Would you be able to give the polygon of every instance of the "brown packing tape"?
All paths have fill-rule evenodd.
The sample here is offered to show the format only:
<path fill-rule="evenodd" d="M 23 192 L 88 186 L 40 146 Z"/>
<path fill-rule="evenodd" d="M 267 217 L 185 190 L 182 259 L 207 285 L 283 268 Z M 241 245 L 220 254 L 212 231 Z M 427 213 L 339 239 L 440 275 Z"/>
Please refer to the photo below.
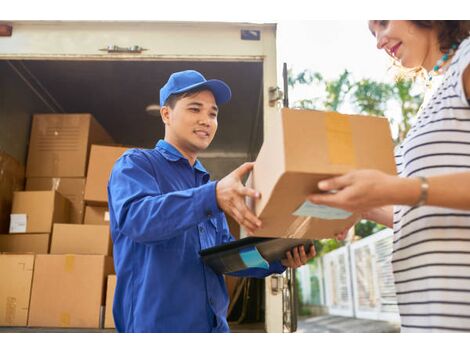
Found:
<path fill-rule="evenodd" d="M 304 238 L 309 228 L 312 219 L 311 217 L 307 217 L 303 223 L 298 227 L 294 235 L 295 238 Z"/>
<path fill-rule="evenodd" d="M 337 113 L 327 113 L 325 122 L 327 135 L 328 153 L 329 159 L 332 164 L 350 165 L 355 167 L 356 162 L 354 146 L 352 138 L 352 132 L 350 122 L 348 118 Z"/>
<path fill-rule="evenodd" d="M 65 258 L 65 264 L 64 268 L 65 272 L 69 273 L 73 272 L 74 268 L 75 256 L 71 255 L 66 255 Z"/>
<path fill-rule="evenodd" d="M 6 301 L 5 318 L 5 322 L 9 325 L 13 325 L 15 321 L 16 315 L 16 308 L 17 306 L 16 297 L 7 296 Z"/>
<path fill-rule="evenodd" d="M 286 237 L 290 238 L 294 238 L 298 237 L 297 234 L 298 229 L 303 226 L 306 222 L 308 222 L 310 218 L 308 217 L 297 217 L 295 221 L 291 223 L 286 232 L 289 235 Z"/>
<path fill-rule="evenodd" d="M 59 321 L 59 325 L 62 327 L 70 327 L 71 323 L 71 320 L 70 313 L 66 312 L 61 312 L 60 314 Z"/>

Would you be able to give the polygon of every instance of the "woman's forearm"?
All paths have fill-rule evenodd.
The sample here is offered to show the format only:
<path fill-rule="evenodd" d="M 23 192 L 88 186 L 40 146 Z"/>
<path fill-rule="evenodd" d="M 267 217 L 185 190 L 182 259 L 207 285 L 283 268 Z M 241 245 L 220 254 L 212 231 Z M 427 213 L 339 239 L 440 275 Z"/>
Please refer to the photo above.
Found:
<path fill-rule="evenodd" d="M 374 208 L 362 214 L 364 219 L 378 223 L 388 227 L 391 228 L 393 227 L 393 206 L 384 206 L 382 207 Z"/>
<path fill-rule="evenodd" d="M 429 189 L 426 205 L 466 210 L 470 210 L 470 172 L 458 173 L 434 176 L 428 177 Z M 394 189 L 389 190 L 390 197 L 394 204 L 407 205 L 412 206 L 416 205 L 420 198 L 421 190 L 421 180 L 413 177 L 408 178 L 397 178 Z"/>

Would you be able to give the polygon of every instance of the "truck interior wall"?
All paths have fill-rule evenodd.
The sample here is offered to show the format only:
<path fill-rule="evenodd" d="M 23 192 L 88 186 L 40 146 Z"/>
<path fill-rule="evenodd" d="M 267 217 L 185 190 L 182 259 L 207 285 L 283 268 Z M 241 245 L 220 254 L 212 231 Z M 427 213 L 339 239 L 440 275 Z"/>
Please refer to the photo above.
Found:
<path fill-rule="evenodd" d="M 25 166 L 26 161 L 30 131 L 31 123 L 31 117 L 33 113 L 48 113 L 53 111 L 44 103 L 34 91 L 19 75 L 9 61 L 0 61 L 0 149 L 8 154 Z"/>

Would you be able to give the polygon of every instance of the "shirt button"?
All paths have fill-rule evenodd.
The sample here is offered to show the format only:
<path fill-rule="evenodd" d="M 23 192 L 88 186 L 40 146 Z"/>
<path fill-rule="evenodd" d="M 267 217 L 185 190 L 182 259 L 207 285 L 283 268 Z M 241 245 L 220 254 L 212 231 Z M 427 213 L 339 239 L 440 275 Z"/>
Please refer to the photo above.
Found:
<path fill-rule="evenodd" d="M 206 216 L 210 218 L 211 216 L 212 218 L 212 213 L 209 209 L 207 212 L 206 210 Z"/>
<path fill-rule="evenodd" d="M 211 306 L 212 305 L 213 307 L 214 303 L 214 300 L 211 298 L 209 298 L 209 302 Z"/>
<path fill-rule="evenodd" d="M 199 232 L 204 232 L 204 229 L 202 225 L 200 225 L 198 226 Z"/>

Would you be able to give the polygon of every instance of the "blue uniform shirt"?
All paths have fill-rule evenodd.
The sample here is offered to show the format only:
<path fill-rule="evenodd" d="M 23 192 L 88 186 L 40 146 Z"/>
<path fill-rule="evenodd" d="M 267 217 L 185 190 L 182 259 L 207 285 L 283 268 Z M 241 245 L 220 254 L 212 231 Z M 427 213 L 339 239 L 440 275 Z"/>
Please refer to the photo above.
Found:
<path fill-rule="evenodd" d="M 232 241 L 225 216 L 218 206 L 216 200 L 216 182 L 209 182 L 209 175 L 200 162 L 196 161 L 193 167 L 170 143 L 160 140 L 153 150 L 132 149 L 126 152 L 115 164 L 108 185 L 110 221 L 114 250 L 114 260 L 117 278 L 113 309 L 116 328 L 119 332 L 229 332 L 226 316 L 229 302 L 225 283 L 222 275 L 216 273 L 201 261 L 199 250 Z M 269 269 L 248 269 L 234 274 L 241 276 L 264 277 L 272 273 L 282 273 L 286 268 L 277 262 L 271 264 Z"/>

